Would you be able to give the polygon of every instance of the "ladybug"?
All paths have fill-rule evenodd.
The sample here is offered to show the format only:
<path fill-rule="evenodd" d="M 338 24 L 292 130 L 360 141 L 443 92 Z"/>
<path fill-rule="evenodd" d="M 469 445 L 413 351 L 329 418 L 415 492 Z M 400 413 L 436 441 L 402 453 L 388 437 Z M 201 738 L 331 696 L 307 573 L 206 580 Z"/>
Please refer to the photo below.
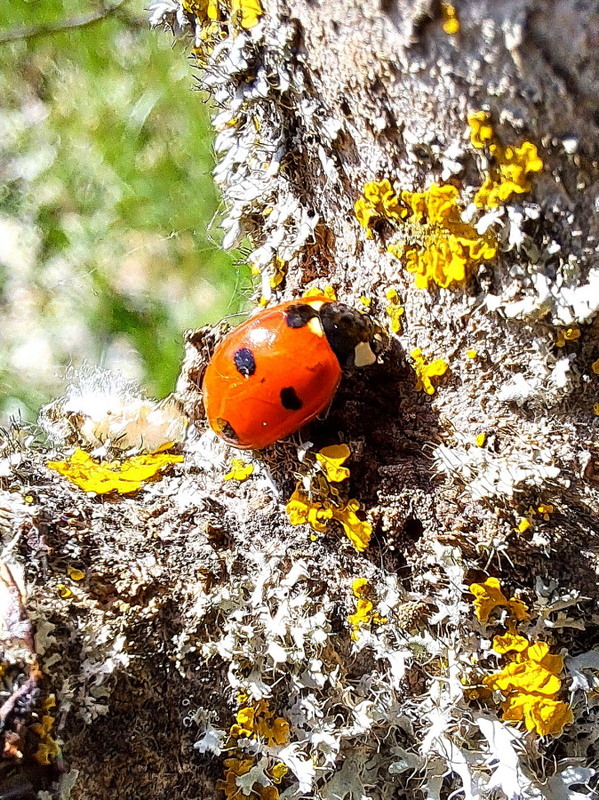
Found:
<path fill-rule="evenodd" d="M 217 346 L 205 371 L 202 388 L 204 405 L 209 425 L 221 438 L 240 449 L 261 449 L 292 434 L 325 410 L 329 405 L 340 382 L 343 367 L 374 364 L 384 345 L 382 333 L 367 316 L 346 305 L 319 295 L 285 302 L 260 312 L 227 334 Z"/>

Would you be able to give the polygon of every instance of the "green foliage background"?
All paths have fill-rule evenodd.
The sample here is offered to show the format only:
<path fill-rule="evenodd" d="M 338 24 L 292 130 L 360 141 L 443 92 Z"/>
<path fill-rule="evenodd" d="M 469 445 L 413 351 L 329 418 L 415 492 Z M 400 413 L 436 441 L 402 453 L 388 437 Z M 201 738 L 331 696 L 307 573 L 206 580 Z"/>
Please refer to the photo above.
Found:
<path fill-rule="evenodd" d="M 206 98 L 193 90 L 193 64 L 166 33 L 149 30 L 141 0 L 130 0 L 109 17 L 83 28 L 0 44 L 0 417 L 16 413 L 33 420 L 40 405 L 61 393 L 65 367 L 85 362 L 111 367 L 138 381 L 154 396 L 165 396 L 173 387 L 182 353 L 182 332 L 237 311 L 249 279 L 218 246 L 218 197 L 211 178 L 213 160 Z M 12 0 L 0 4 L 0 33 L 76 17 L 99 8 L 98 4 L 76 0 Z"/>

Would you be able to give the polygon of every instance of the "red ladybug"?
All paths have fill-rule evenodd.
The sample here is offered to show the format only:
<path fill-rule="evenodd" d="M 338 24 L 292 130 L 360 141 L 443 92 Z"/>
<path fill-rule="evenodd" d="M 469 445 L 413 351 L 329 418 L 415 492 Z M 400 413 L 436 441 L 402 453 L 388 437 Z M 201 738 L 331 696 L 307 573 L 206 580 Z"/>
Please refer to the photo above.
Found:
<path fill-rule="evenodd" d="M 341 303 L 331 301 L 324 295 L 288 301 L 262 311 L 226 335 L 217 346 L 206 369 L 203 381 L 203 399 L 209 426 L 227 442 L 241 449 L 261 449 L 293 433 L 326 409 L 330 403 L 341 379 L 341 367 L 371 365 L 384 346 L 381 334 L 368 317 Z"/>

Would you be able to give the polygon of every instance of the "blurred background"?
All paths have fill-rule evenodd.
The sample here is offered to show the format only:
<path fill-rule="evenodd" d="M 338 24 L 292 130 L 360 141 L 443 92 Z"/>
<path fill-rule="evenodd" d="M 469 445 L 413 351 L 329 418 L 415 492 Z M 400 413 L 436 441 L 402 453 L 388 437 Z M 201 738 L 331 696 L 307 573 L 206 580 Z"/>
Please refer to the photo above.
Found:
<path fill-rule="evenodd" d="M 0 425 L 13 416 L 34 421 L 40 406 L 63 393 L 65 368 L 88 363 L 109 367 L 140 383 L 152 395 L 160 398 L 173 389 L 182 353 L 182 331 L 212 322 L 239 310 L 249 292 L 249 271 L 236 264 L 236 256 L 219 252 L 218 197 L 210 175 L 214 162 L 206 96 L 194 90 L 193 58 L 168 32 L 149 30 L 143 0 L 125 0 L 110 14 L 94 0 L 4 0 L 0 5 Z M 49 26 L 74 25 L 66 31 L 50 33 Z"/>

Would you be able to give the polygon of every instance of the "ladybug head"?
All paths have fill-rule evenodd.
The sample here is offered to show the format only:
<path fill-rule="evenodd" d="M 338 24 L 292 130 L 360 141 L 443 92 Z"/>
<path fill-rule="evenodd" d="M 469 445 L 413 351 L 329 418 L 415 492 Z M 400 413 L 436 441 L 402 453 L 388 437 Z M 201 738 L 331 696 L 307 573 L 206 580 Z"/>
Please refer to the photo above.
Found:
<path fill-rule="evenodd" d="M 383 330 L 374 324 L 369 317 L 346 305 L 338 302 L 330 302 L 322 305 L 319 314 L 326 336 L 331 347 L 338 359 L 341 367 L 367 366 L 375 363 L 379 354 L 387 347 L 387 337 Z"/>

